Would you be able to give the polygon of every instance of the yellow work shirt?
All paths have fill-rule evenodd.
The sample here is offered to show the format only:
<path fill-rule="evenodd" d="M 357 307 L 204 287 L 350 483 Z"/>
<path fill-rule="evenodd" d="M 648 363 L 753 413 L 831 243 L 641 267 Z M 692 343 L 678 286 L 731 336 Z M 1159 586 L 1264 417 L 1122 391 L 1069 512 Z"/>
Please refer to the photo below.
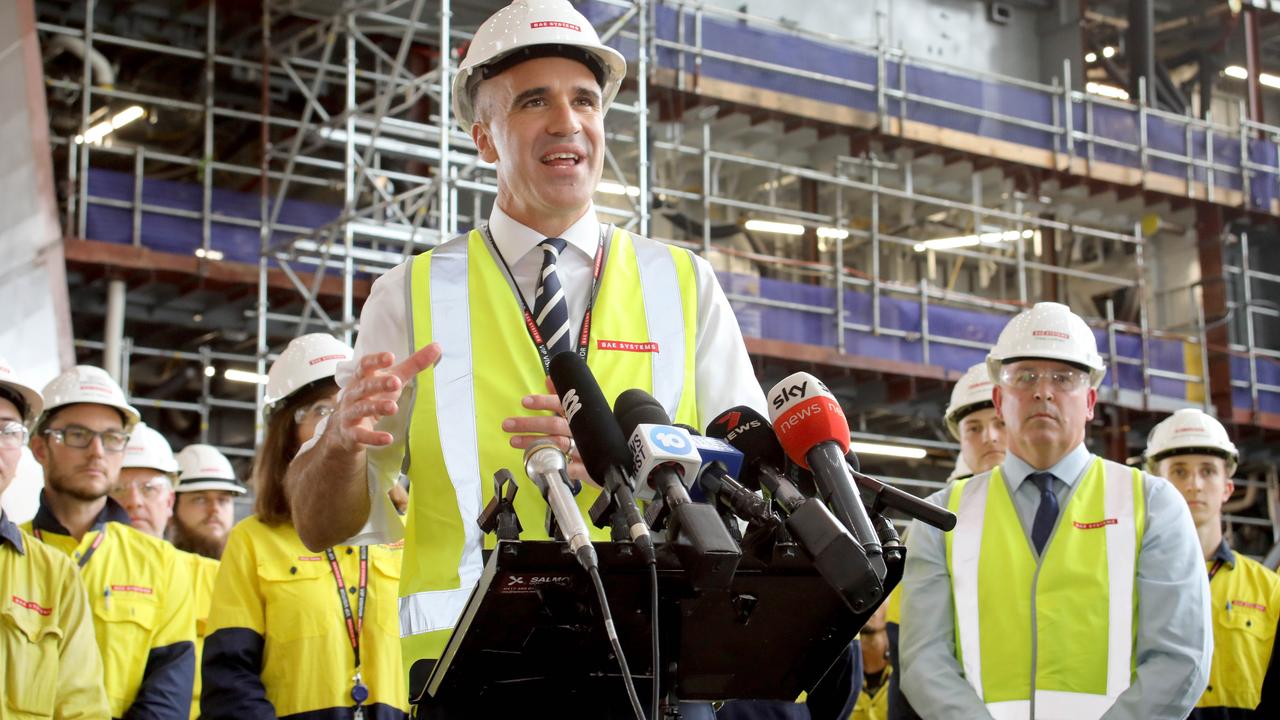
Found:
<path fill-rule="evenodd" d="M 1208 562 L 1213 623 L 1214 649 L 1208 685 L 1191 716 L 1192 720 L 1216 720 L 1220 718 L 1280 718 L 1280 666 L 1274 656 L 1280 607 L 1280 576 L 1258 563 L 1231 550 L 1224 539 Z"/>
<path fill-rule="evenodd" d="M 101 663 L 85 592 L 73 563 L 23 532 L 5 516 L 0 515 L 0 654 L 0 676 L 3 680 L 3 704 L 0 708 L 0 718 L 103 718 L 109 713 Z"/>
<path fill-rule="evenodd" d="M 201 716 L 206 720 L 319 715 L 354 707 L 352 698 L 355 658 L 336 578 L 326 553 L 307 550 L 291 524 L 266 525 L 253 515 L 232 528 L 222 559 L 209 611 L 202 669 Z M 402 547 L 376 544 L 368 547 L 366 604 L 360 637 L 361 679 L 370 694 L 363 707 L 366 720 L 404 720 L 408 706 L 408 690 L 401 662 L 397 600 Z M 358 614 L 360 548 L 339 546 L 333 549 L 353 616 Z"/>
<path fill-rule="evenodd" d="M 173 545 L 133 529 L 123 508 L 110 497 L 88 532 L 77 542 L 45 505 L 43 496 L 35 519 L 24 528 L 45 544 L 70 556 L 80 567 L 80 574 L 93 614 L 95 635 L 102 658 L 105 685 L 111 717 L 122 717 L 128 712 L 157 717 L 186 717 L 189 711 L 195 669 L 194 650 L 195 625 L 190 583 L 180 581 L 187 576 L 186 565 Z"/>
<path fill-rule="evenodd" d="M 199 716 L 199 702 L 201 690 L 201 677 L 200 668 L 208 617 L 214 585 L 219 567 L 219 561 L 193 553 L 183 552 L 182 557 L 187 562 L 195 606 L 196 637 L 195 646 L 195 671 L 190 718 L 194 720 Z"/>
<path fill-rule="evenodd" d="M 853 711 L 849 720 L 887 720 L 888 716 L 890 689 L 890 678 L 892 674 L 892 667 L 886 664 L 881 682 L 874 690 L 868 690 L 865 681 Z"/>

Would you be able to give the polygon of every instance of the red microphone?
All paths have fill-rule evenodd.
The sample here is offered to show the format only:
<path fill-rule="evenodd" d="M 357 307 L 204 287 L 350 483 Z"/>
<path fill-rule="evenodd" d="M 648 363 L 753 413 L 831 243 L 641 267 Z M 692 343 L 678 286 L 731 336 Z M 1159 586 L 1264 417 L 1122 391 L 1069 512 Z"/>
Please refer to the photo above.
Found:
<path fill-rule="evenodd" d="M 883 579 L 886 569 L 882 556 L 881 543 L 855 485 L 844 455 L 849 450 L 850 438 L 847 420 L 834 396 L 822 382 L 808 373 L 800 372 L 788 376 L 772 388 L 768 394 L 771 420 L 781 445 L 789 457 L 800 466 L 811 471 L 821 497 L 864 549 L 878 576 Z"/>

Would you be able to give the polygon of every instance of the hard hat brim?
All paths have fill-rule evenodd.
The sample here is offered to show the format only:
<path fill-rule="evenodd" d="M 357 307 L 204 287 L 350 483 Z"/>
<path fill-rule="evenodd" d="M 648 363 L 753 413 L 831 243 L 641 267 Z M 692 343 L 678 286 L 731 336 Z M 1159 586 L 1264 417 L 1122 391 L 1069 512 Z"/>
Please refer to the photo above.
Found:
<path fill-rule="evenodd" d="M 175 489 L 175 493 L 186 493 L 202 491 L 224 491 L 239 495 L 245 495 L 248 489 L 238 483 L 222 479 L 211 479 L 194 479 L 181 482 Z"/>

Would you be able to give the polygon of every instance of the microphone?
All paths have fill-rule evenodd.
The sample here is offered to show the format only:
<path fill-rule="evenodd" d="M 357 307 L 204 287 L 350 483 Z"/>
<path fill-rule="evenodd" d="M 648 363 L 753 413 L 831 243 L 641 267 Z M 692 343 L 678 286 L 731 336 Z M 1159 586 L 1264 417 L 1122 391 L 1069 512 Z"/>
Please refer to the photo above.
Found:
<path fill-rule="evenodd" d="M 739 483 L 735 478 L 741 471 L 743 454 L 725 441 L 715 438 L 701 436 L 694 428 L 678 425 L 689 433 L 702 460 L 697 482 L 690 490 L 690 496 L 696 501 L 710 500 L 714 504 L 728 508 L 736 516 L 751 523 L 776 526 L 779 522 L 765 500 Z"/>
<path fill-rule="evenodd" d="M 551 357 L 549 374 L 559 396 L 567 421 L 589 475 L 601 483 L 604 489 L 591 510 L 591 519 L 597 527 L 606 527 L 613 518 L 624 527 L 646 562 L 656 564 L 656 554 L 651 536 L 632 494 L 632 482 L 625 469 L 631 467 L 631 457 L 623 435 L 596 380 L 585 362 L 574 352 L 564 351 Z"/>
<path fill-rule="evenodd" d="M 598 559 L 580 511 L 574 500 L 567 472 L 567 457 L 554 440 L 547 438 L 536 439 L 525 451 L 523 458 L 527 476 L 537 486 L 548 505 L 548 534 L 554 537 L 553 522 L 584 569 L 598 567 Z"/>
<path fill-rule="evenodd" d="M 791 460 L 812 473 L 820 495 L 831 507 L 834 513 L 863 547 L 878 576 L 883 579 L 887 571 L 882 554 L 882 546 L 865 507 L 854 486 L 851 471 L 844 455 L 849 450 L 850 436 L 847 421 L 831 391 L 815 377 L 807 373 L 799 372 L 785 378 L 769 391 L 770 413 L 779 442 Z"/>
<path fill-rule="evenodd" d="M 853 469 L 851 475 L 860 488 L 869 493 L 872 498 L 872 507 L 892 508 L 945 532 L 953 530 L 958 520 L 954 513 L 898 488 L 889 485 L 877 479 L 861 473 Z"/>
<path fill-rule="evenodd" d="M 659 492 L 670 515 L 669 536 L 674 539 L 674 547 L 695 588 L 728 588 L 742 553 L 714 509 L 709 505 L 693 503 L 686 489 L 696 480 L 701 463 L 690 436 L 682 429 L 672 426 L 666 410 L 644 390 L 632 389 L 622 393 L 615 402 L 615 414 L 624 433 L 629 433 L 638 480 L 642 489 L 649 485 Z"/>
<path fill-rule="evenodd" d="M 884 593 L 882 583 L 862 547 L 823 503 L 802 493 L 779 471 L 787 460 L 771 427 L 759 413 L 747 406 L 738 406 L 723 413 L 708 426 L 708 434 L 722 437 L 743 453 L 744 463 L 741 480 L 767 490 L 786 518 L 785 524 L 794 539 L 811 559 L 819 573 L 854 612 L 861 613 L 871 609 Z"/>

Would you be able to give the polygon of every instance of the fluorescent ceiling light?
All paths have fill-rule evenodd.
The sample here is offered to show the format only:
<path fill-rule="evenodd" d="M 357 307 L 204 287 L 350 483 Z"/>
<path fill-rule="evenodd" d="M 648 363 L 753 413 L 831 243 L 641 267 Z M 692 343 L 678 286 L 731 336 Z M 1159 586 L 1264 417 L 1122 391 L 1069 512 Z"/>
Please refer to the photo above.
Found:
<path fill-rule="evenodd" d="M 224 255 L 222 251 L 215 250 L 211 249 L 206 251 L 204 248 L 197 248 L 194 252 L 196 257 L 215 261 L 219 261 L 223 259 Z"/>
<path fill-rule="evenodd" d="M 1259 84 L 1275 89 L 1280 89 L 1280 76 L 1264 72 L 1259 74 Z M 1235 79 L 1244 80 L 1248 80 L 1248 72 L 1246 68 L 1239 66 L 1230 66 L 1224 69 L 1223 73 L 1228 76 Z"/>
<path fill-rule="evenodd" d="M 923 448 L 854 441 L 849 447 L 857 454 L 864 454 L 879 455 L 913 459 L 922 459 L 927 455 L 927 451 Z"/>
<path fill-rule="evenodd" d="M 1085 89 L 1088 93 L 1119 100 L 1128 100 L 1130 96 L 1128 92 L 1121 88 L 1111 85 L 1093 82 L 1088 82 Z"/>
<path fill-rule="evenodd" d="M 848 230 L 824 226 L 817 229 L 816 233 L 819 238 L 827 239 L 842 240 L 847 239 L 849 235 Z"/>
<path fill-rule="evenodd" d="M 745 228 L 752 231 L 767 232 L 789 235 L 803 235 L 805 229 L 804 226 L 798 224 L 752 219 L 745 222 Z"/>
<path fill-rule="evenodd" d="M 1098 58 L 1097 54 L 1093 52 L 1089 52 L 1083 57 L 1087 63 L 1092 63 L 1096 62 Z"/>
<path fill-rule="evenodd" d="M 601 181 L 597 186 L 596 191 L 600 193 L 615 195 L 626 195 L 634 198 L 639 196 L 640 192 L 639 188 L 635 186 L 625 186 L 618 183 L 607 181 Z"/>
<path fill-rule="evenodd" d="M 1018 240 L 1020 236 L 1024 239 L 1033 239 L 1037 232 L 1028 228 L 1020 232 L 1015 230 L 1000 232 L 989 232 L 978 235 L 969 235 L 932 239 L 917 243 L 913 246 L 916 252 L 923 252 L 927 250 L 938 250 L 977 246 L 978 245 L 994 245 L 1007 242 L 1013 242 Z"/>
<path fill-rule="evenodd" d="M 140 105 L 133 105 L 116 114 L 109 119 L 96 124 L 83 134 L 75 136 L 74 141 L 77 144 L 87 143 L 92 144 L 98 144 L 108 135 L 114 131 L 144 116 L 146 112 Z"/>
<path fill-rule="evenodd" d="M 267 376 L 252 372 L 233 368 L 229 368 L 224 371 L 224 378 L 231 381 L 265 385 L 267 381 Z"/>
<path fill-rule="evenodd" d="M 1105 46 L 1102 51 L 1103 58 L 1111 58 L 1115 55 L 1116 51 L 1113 46 Z"/>

